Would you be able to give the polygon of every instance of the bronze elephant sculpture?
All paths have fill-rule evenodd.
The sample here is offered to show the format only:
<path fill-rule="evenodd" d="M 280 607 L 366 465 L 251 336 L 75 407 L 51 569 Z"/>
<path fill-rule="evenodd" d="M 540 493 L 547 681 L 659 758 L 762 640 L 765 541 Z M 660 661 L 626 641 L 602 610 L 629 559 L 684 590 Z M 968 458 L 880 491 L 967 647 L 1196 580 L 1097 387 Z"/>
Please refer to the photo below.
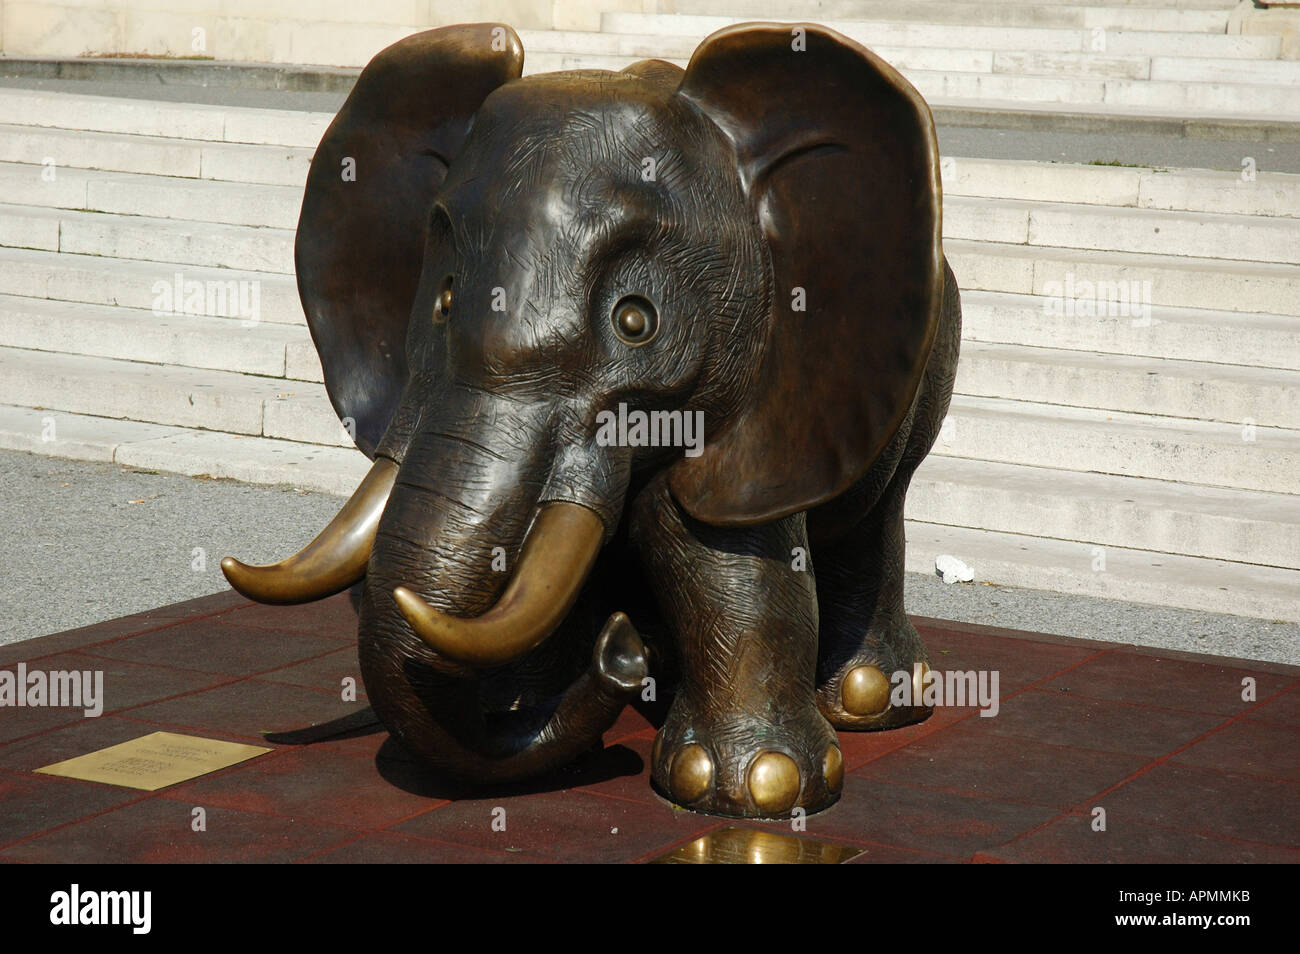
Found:
<path fill-rule="evenodd" d="M 544 772 L 592 749 L 623 708 L 652 684 L 672 700 L 652 751 L 654 786 L 679 806 L 728 816 L 779 817 L 826 808 L 838 798 L 845 772 L 835 729 L 889 729 L 927 717 L 928 708 L 890 705 L 890 674 L 925 671 L 926 653 L 902 606 L 904 491 L 947 414 L 961 333 L 958 289 L 942 253 L 939 166 L 932 116 L 919 94 L 885 61 L 818 25 L 750 24 L 718 31 L 698 48 L 686 69 L 651 59 L 616 72 L 584 70 L 521 77 L 523 48 L 509 27 L 483 23 L 422 32 L 385 49 L 368 65 L 319 145 L 308 177 L 295 247 L 299 289 L 332 402 L 374 467 L 336 519 L 300 553 L 267 568 L 222 561 L 234 588 L 270 604 L 316 600 L 359 583 L 360 668 L 373 709 L 404 746 L 451 776 L 498 783 Z"/>

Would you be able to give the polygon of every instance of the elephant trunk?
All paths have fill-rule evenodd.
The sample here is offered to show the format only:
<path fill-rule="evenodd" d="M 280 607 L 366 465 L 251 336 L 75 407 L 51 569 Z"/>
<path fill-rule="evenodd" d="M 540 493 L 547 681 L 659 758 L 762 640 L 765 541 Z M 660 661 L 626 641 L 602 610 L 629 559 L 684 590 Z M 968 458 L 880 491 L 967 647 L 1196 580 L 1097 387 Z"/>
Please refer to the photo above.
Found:
<path fill-rule="evenodd" d="M 393 596 L 412 629 L 439 654 L 461 663 L 477 666 L 501 665 L 525 655 L 549 636 L 573 606 L 597 556 L 604 536 L 604 524 L 592 510 L 568 502 L 554 502 L 541 507 L 528 533 L 517 568 L 500 600 L 485 614 L 468 620 L 439 612 L 405 586 L 396 587 Z"/>
<path fill-rule="evenodd" d="M 538 504 L 554 465 L 549 408 L 471 392 L 443 392 L 405 454 L 393 493 L 375 536 L 361 607 L 359 650 L 363 678 L 375 712 L 404 744 L 434 766 L 452 774 L 484 782 L 522 778 L 576 757 L 595 743 L 639 689 L 647 668 L 639 635 L 621 612 L 610 616 L 576 680 L 561 647 L 534 648 L 558 627 L 555 643 L 569 645 L 569 637 L 591 639 L 584 620 L 566 620 L 604 538 L 604 524 L 593 511 L 573 503 Z M 500 688 L 517 679 L 522 689 L 502 705 Z M 529 655 L 514 665 L 490 671 L 465 667 L 499 666 L 522 653 Z"/>

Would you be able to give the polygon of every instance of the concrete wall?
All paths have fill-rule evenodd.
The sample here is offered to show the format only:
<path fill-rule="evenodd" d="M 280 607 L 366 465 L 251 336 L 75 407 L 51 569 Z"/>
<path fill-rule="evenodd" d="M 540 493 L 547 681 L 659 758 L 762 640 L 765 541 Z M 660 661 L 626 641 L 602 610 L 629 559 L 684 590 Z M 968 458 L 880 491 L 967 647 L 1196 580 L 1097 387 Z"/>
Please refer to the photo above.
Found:
<path fill-rule="evenodd" d="M 0 0 L 0 47 L 7 56 L 72 57 L 86 55 L 121 54 L 178 57 L 208 57 L 220 60 L 362 66 L 380 49 L 405 35 L 434 26 L 488 20 L 505 22 L 519 29 L 598 30 L 602 11 L 658 13 L 659 0 L 370 0 Z"/>

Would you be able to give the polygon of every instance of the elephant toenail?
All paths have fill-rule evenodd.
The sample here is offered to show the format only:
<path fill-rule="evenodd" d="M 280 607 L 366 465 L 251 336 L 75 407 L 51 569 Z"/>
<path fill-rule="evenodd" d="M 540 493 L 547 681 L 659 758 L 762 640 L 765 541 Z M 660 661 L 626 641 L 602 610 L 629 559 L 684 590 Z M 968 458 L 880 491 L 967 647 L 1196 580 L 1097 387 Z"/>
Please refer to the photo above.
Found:
<path fill-rule="evenodd" d="M 796 802 L 800 788 L 799 768 L 790 756 L 777 752 L 765 752 L 758 755 L 751 764 L 748 774 L 748 785 L 755 804 L 763 812 L 771 815 L 786 813 Z"/>
<path fill-rule="evenodd" d="M 684 803 L 694 802 L 709 790 L 713 779 L 713 766 L 709 756 L 701 745 L 693 743 L 685 746 L 677 755 L 673 761 L 669 782 L 671 791 L 674 797 Z"/>
<path fill-rule="evenodd" d="M 841 693 L 843 707 L 850 714 L 860 716 L 873 715 L 884 711 L 889 707 L 890 693 L 890 682 L 878 667 L 865 665 L 856 667 L 847 674 L 842 684 Z"/>
<path fill-rule="evenodd" d="M 921 662 L 918 669 L 915 663 L 912 670 L 912 680 L 913 706 L 921 706 L 927 677 L 931 670 L 927 663 Z"/>
<path fill-rule="evenodd" d="M 827 787 L 830 792 L 836 793 L 841 789 L 843 781 L 843 760 L 841 751 L 838 746 L 832 745 L 828 749 L 824 758 L 823 767 L 823 772 Z"/>

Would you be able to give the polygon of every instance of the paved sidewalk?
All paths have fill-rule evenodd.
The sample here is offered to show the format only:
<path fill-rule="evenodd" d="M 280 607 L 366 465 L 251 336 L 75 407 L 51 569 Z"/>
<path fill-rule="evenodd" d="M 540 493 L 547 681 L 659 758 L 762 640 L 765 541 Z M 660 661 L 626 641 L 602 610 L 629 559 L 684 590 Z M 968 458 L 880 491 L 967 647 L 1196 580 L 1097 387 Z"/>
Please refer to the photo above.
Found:
<path fill-rule="evenodd" d="M 999 713 L 983 718 L 975 708 L 938 708 L 926 723 L 885 733 L 840 733 L 847 774 L 843 799 L 795 832 L 791 824 L 735 822 L 674 809 L 651 790 L 647 767 L 657 716 L 628 709 L 605 737 L 605 751 L 549 779 L 484 792 L 449 783 L 412 761 L 371 718 L 364 699 L 341 701 L 340 682 L 356 674 L 355 617 L 347 594 L 301 608 L 259 607 L 229 593 L 0 649 L 0 667 L 51 670 L 103 670 L 107 704 L 98 719 L 67 708 L 0 709 L 0 862 L 644 862 L 681 848 L 679 860 L 698 861 L 712 854 L 744 859 L 876 862 L 1300 862 L 1300 773 L 1292 756 L 1300 739 L 1300 669 L 918 619 L 937 669 L 999 672 Z M 40 767 L 160 730 L 273 747 L 272 753 L 154 793 L 33 773 Z M 264 734 L 312 727 L 318 740 L 307 744 L 272 743 Z M 206 831 L 192 830 L 194 807 L 204 808 Z M 1254 701 L 1243 701 L 1243 680 L 1254 680 Z"/>
<path fill-rule="evenodd" d="M 0 643 L 29 638 L 127 615 L 195 597 L 228 590 L 218 564 L 223 556 L 236 555 L 254 562 L 276 560 L 309 541 L 338 512 L 342 498 L 296 492 L 290 487 L 269 487 L 126 468 L 114 464 L 75 461 L 4 451 L 0 453 L 0 510 L 10 531 L 0 536 Z"/>

